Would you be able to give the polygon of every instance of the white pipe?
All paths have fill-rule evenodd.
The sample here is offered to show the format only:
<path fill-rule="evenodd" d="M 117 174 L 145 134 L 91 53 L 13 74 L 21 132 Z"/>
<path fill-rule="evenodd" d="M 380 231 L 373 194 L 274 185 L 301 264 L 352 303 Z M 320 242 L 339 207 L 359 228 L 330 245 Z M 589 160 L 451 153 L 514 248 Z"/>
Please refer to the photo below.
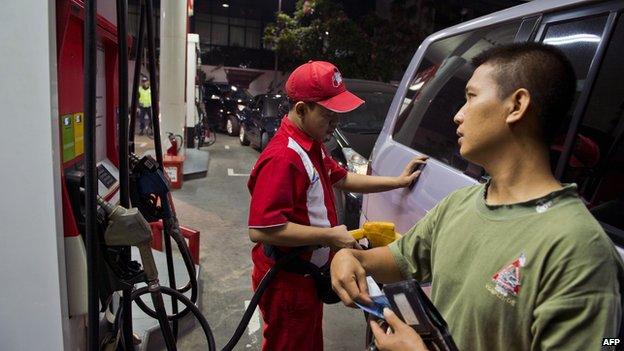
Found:
<path fill-rule="evenodd" d="M 161 14 L 160 21 L 161 25 L 160 42 L 160 104 L 161 132 L 163 152 L 170 146 L 167 137 L 167 132 L 184 136 L 185 116 L 185 65 L 186 43 L 187 9 L 186 1 L 172 0 L 162 0 L 161 5 Z"/>
<path fill-rule="evenodd" d="M 198 117 L 196 112 L 195 101 L 197 97 L 195 84 L 197 67 L 197 46 L 199 45 L 200 39 L 198 34 L 190 33 L 187 36 L 187 65 L 186 88 L 186 127 L 193 127 L 198 121 Z"/>

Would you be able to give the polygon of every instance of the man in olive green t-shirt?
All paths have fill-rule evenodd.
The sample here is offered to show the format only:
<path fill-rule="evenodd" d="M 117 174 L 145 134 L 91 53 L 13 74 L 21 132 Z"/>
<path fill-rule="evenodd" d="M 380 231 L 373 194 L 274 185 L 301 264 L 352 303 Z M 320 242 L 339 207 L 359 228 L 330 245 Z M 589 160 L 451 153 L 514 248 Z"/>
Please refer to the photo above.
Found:
<path fill-rule="evenodd" d="M 365 278 L 367 274 L 384 283 L 412 278 L 432 282 L 431 299 L 448 323 L 459 350 L 600 350 L 604 338 L 618 338 L 622 312 L 622 284 L 624 280 L 624 266 L 612 243 L 578 197 L 575 185 L 561 185 L 552 174 L 549 161 L 549 145 L 573 100 L 576 80 L 572 66 L 562 53 L 553 47 L 534 43 L 497 46 L 476 57 L 473 62 L 476 69 L 466 87 L 466 102 L 454 118 L 461 156 L 483 167 L 491 177 L 488 183 L 460 189 L 445 198 L 398 241 L 389 246 L 366 251 L 342 250 L 335 256 L 331 268 L 333 287 L 346 305 L 369 302 Z M 371 325 L 379 350 L 427 350 L 420 337 L 389 310 L 385 316 L 395 332 L 386 335 L 374 321 Z"/>

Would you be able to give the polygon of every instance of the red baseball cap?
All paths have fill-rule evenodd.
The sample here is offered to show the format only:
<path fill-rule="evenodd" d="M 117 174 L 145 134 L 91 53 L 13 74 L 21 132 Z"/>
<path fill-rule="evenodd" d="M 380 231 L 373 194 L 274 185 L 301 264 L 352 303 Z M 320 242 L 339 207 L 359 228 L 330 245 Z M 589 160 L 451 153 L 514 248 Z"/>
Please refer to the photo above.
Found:
<path fill-rule="evenodd" d="M 287 81 L 285 86 L 288 97 L 293 100 L 308 102 L 314 102 L 334 112 L 343 113 L 349 112 L 355 109 L 364 103 L 364 101 L 346 89 L 342 76 L 337 67 L 328 62 L 320 61 L 310 61 L 298 67 L 292 72 Z"/>

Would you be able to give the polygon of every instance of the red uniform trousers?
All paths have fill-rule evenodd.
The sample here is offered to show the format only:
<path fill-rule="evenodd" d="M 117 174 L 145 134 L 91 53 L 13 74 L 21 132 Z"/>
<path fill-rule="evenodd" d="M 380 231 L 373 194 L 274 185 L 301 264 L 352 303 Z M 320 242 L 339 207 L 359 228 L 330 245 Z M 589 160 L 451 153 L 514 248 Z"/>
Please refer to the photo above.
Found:
<path fill-rule="evenodd" d="M 297 274 L 280 271 L 270 283 L 259 303 L 259 307 L 264 321 L 262 351 L 323 351 L 322 321 L 323 317 L 323 304 L 317 296 L 316 289 L 312 278 Z M 261 244 L 253 248 L 252 256 L 254 261 L 252 276 L 252 283 L 255 291 L 265 274 L 270 268 L 273 261 L 265 257 Z"/>

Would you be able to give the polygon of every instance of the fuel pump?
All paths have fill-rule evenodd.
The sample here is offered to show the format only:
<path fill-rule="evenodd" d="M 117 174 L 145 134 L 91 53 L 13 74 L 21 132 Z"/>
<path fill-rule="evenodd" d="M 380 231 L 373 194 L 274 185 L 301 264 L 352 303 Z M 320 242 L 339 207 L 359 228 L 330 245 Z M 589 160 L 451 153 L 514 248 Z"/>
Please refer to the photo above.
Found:
<path fill-rule="evenodd" d="M 139 195 L 132 200 L 141 204 L 144 212 L 152 212 L 152 220 L 164 219 L 165 226 L 180 248 L 187 269 L 192 279 L 180 291 L 191 291 L 191 303 L 196 303 L 198 294 L 195 268 L 172 210 L 172 206 L 162 205 L 169 202 L 167 189 L 146 186 L 146 181 L 141 181 L 141 187 L 130 186 L 129 167 L 133 170 L 132 179 L 137 181 L 153 175 L 147 162 L 129 156 L 128 120 L 121 116 L 128 116 L 127 96 L 127 82 L 126 0 L 117 0 L 117 23 L 113 25 L 115 18 L 96 14 L 94 1 L 57 0 L 57 7 L 59 111 L 61 115 L 62 171 L 62 190 L 66 261 L 68 281 L 68 299 L 72 345 L 88 344 L 90 349 L 96 349 L 101 339 L 97 327 L 101 321 L 101 311 L 109 306 L 115 292 L 122 291 L 119 312 L 114 325 L 124 332 L 124 349 L 133 349 L 132 336 L 131 294 L 136 283 L 145 281 L 140 263 L 130 260 L 130 245 L 107 245 L 102 238 L 106 228 L 105 213 L 93 210 L 92 194 L 100 195 L 106 201 L 130 208 L 130 191 Z M 103 13 L 114 13 L 115 1 L 101 3 Z M 145 6 L 144 2 L 141 31 L 145 31 Z M 188 306 L 175 319 L 188 314 Z M 152 207 L 145 197 L 153 197 Z M 161 185 L 166 182 L 161 171 Z M 168 256 L 172 257 L 169 244 Z"/>

